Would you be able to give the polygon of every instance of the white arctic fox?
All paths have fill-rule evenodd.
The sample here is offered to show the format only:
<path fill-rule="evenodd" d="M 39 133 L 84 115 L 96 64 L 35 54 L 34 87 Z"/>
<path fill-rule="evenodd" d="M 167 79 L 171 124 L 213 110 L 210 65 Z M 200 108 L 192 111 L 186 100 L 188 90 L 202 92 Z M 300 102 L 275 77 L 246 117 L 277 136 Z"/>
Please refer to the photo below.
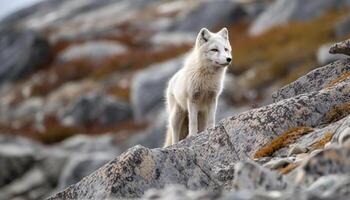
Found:
<path fill-rule="evenodd" d="M 170 79 L 166 93 L 167 108 L 169 116 L 168 125 L 168 129 L 165 144 L 164 146 L 169 146 L 187 137 L 187 135 L 193 135 L 215 125 L 215 117 L 218 97 L 222 91 L 223 87 L 223 83 L 226 67 L 230 64 L 232 59 L 231 52 L 231 48 L 228 37 L 228 30 L 225 28 L 216 33 L 211 33 L 207 28 L 202 28 L 198 34 L 194 48 L 187 58 L 183 67 Z"/>

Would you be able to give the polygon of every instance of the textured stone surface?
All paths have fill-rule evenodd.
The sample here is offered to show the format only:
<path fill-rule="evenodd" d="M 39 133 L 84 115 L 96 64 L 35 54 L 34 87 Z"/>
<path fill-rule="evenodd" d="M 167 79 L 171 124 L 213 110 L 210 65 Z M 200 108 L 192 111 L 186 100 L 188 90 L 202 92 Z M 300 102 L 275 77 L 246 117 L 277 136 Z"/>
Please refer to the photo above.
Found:
<path fill-rule="evenodd" d="M 318 91 L 326 87 L 329 83 L 337 78 L 343 74 L 350 71 L 350 58 L 345 60 L 340 60 L 320 68 L 314 70 L 301 77 L 292 83 L 283 87 L 273 94 L 272 96 L 275 102 L 293 97 L 297 95 Z"/>
<path fill-rule="evenodd" d="M 347 41 L 343 41 L 335 44 L 331 46 L 330 51 L 330 53 L 335 54 L 341 54 L 348 55 L 349 57 L 350 53 L 350 40 L 345 40 Z"/>

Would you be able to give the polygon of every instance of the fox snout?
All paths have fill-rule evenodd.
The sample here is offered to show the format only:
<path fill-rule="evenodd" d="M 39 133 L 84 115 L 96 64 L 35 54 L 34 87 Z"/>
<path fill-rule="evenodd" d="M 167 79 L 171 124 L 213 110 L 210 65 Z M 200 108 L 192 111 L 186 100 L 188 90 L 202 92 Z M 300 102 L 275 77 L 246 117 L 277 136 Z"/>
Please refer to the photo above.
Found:
<path fill-rule="evenodd" d="M 232 61 L 232 58 L 229 57 L 225 60 L 229 63 Z"/>

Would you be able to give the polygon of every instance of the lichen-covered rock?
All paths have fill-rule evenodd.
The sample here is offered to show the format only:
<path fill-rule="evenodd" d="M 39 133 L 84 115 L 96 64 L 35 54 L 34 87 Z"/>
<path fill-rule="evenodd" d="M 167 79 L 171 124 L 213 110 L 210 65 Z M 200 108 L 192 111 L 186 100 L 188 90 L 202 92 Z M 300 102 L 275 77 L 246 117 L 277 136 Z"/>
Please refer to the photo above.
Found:
<path fill-rule="evenodd" d="M 318 91 L 330 85 L 334 81 L 342 75 L 348 73 L 350 70 L 350 58 L 345 60 L 340 60 L 320 68 L 315 69 L 295 81 L 294 82 L 283 87 L 273 94 L 272 96 L 275 102 L 279 101 L 283 99 L 287 99 L 302 94 Z M 335 85 L 338 82 L 334 82 Z"/>
<path fill-rule="evenodd" d="M 348 174 L 350 170 L 350 149 L 345 147 L 338 147 L 336 148 L 331 148 L 323 150 L 310 157 L 298 170 L 295 177 L 295 181 L 300 184 L 309 185 L 316 181 L 320 177 L 328 175 L 341 174 Z"/>
<path fill-rule="evenodd" d="M 350 40 L 345 40 L 347 41 L 343 41 L 335 44 L 331 46 L 330 51 L 329 49 L 330 53 L 335 54 L 339 54 L 350 55 Z"/>
<path fill-rule="evenodd" d="M 236 164 L 235 168 L 233 185 L 233 189 L 238 190 L 254 190 L 261 191 L 282 190 L 287 187 L 287 183 L 282 176 L 276 172 L 273 172 L 267 169 L 252 162 L 242 162 L 237 164 Z"/>

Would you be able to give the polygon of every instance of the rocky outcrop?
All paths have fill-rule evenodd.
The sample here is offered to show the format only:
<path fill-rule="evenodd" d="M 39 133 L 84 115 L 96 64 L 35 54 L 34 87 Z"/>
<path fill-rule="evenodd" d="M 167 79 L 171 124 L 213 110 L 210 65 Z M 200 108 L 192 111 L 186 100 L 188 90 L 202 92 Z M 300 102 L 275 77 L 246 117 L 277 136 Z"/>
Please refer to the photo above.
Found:
<path fill-rule="evenodd" d="M 0 84 L 11 81 L 17 80 L 25 77 L 44 66 L 48 64 L 51 60 L 51 48 L 47 40 L 43 38 L 40 34 L 30 30 L 25 31 L 21 31 L 13 29 L 2 29 L 0 32 L 1 47 L 0 56 Z"/>
<path fill-rule="evenodd" d="M 279 25 L 283 25 L 291 21 L 302 21 L 309 20 L 316 17 L 320 16 L 327 11 L 344 6 L 350 6 L 350 1 L 346 0 L 335 1 L 321 0 L 277 0 L 268 8 L 262 13 L 256 19 L 251 26 L 249 31 L 251 35 L 257 35 L 263 33 L 271 28 Z"/>
<path fill-rule="evenodd" d="M 282 93 L 287 89 L 281 89 L 275 96 L 278 100 L 270 105 L 242 113 L 220 121 L 215 128 L 208 129 L 202 133 L 186 139 L 168 148 L 149 149 L 142 146 L 133 147 L 95 172 L 78 183 L 55 195 L 49 199 L 60 199 L 64 198 L 75 199 L 88 198 L 92 199 L 115 198 L 132 198 L 141 197 L 148 189 L 155 188 L 159 189 L 170 184 L 181 184 L 192 190 L 200 189 L 215 190 L 222 188 L 228 190 L 247 191 L 253 191 L 252 195 L 256 195 L 260 192 L 276 190 L 283 194 L 293 191 L 294 185 L 300 182 L 305 190 L 319 177 L 311 174 L 317 175 L 318 168 L 313 168 L 315 161 L 320 162 L 328 156 L 327 150 L 317 150 L 325 153 L 317 154 L 316 143 L 320 145 L 318 141 L 327 136 L 329 132 L 335 133 L 338 128 L 346 122 L 341 119 L 346 116 L 334 113 L 338 106 L 345 105 L 350 101 L 349 90 L 350 79 L 344 79 L 334 83 L 329 87 L 324 87 L 320 84 L 313 88 L 306 85 L 315 83 L 309 80 L 322 81 L 327 85 L 331 80 L 337 78 L 337 74 L 348 71 L 347 66 L 350 60 L 343 60 L 315 70 L 284 88 L 292 88 L 297 86 L 304 88 L 303 92 L 298 90 L 294 93 Z M 282 176 L 258 165 L 266 163 L 272 159 L 276 160 L 288 158 L 289 162 L 281 161 L 267 165 L 272 170 L 280 170 L 290 164 L 294 165 L 298 168 L 286 176 Z M 292 139 L 287 139 L 291 144 L 283 142 L 280 147 L 272 147 L 273 151 L 257 157 L 257 150 L 267 149 L 269 143 L 274 139 L 283 138 L 286 133 L 293 134 Z M 335 162 L 339 169 L 334 171 L 334 166 L 325 169 L 323 176 L 346 173 L 342 162 Z M 290 153 L 283 153 L 291 151 L 293 143 L 308 147 L 308 152 L 294 150 Z M 336 150 L 343 159 L 334 159 L 347 161 L 346 147 L 337 147 L 344 150 Z M 256 163 L 249 161 L 238 164 L 241 160 L 254 159 Z M 309 160 L 300 166 L 300 160 Z M 309 193 L 303 192 L 299 195 L 308 195 Z M 341 183 L 339 187 L 345 187 Z M 303 133 L 304 129 L 309 131 Z"/>

